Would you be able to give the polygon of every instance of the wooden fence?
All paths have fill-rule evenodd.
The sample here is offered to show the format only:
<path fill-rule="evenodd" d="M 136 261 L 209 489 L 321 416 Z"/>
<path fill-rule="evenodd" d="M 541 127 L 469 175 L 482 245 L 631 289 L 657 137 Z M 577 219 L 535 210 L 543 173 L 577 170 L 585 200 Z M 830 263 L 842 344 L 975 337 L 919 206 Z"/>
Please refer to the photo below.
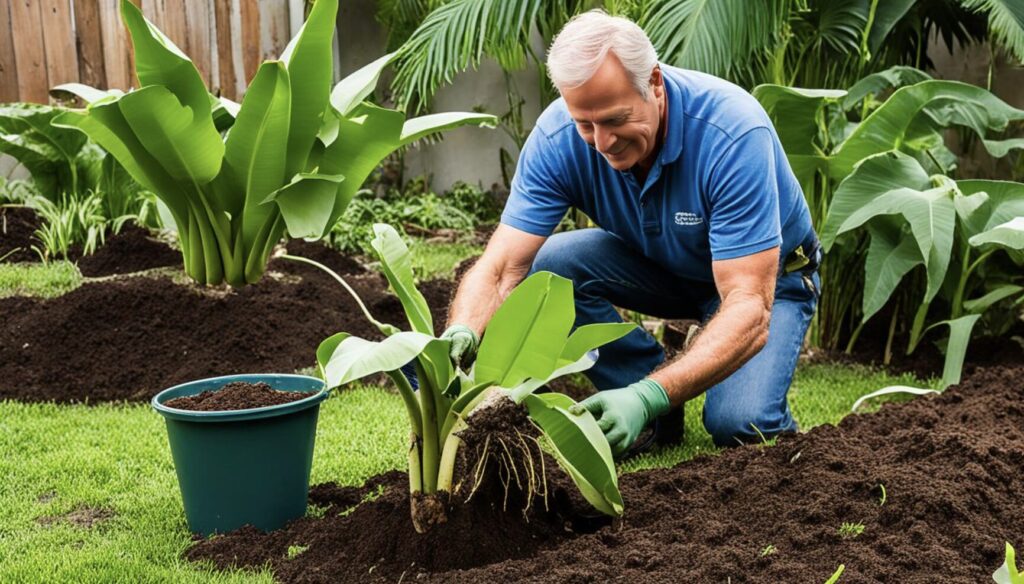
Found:
<path fill-rule="evenodd" d="M 48 102 L 48 89 L 61 83 L 78 82 L 97 87 L 127 89 L 134 85 L 131 43 L 119 15 L 119 0 L 0 0 L 0 103 L 17 101 Z M 210 89 L 232 99 L 239 99 L 248 81 L 252 78 L 263 59 L 276 58 L 302 23 L 306 0 L 131 0 L 141 7 L 145 15 L 193 60 Z"/>

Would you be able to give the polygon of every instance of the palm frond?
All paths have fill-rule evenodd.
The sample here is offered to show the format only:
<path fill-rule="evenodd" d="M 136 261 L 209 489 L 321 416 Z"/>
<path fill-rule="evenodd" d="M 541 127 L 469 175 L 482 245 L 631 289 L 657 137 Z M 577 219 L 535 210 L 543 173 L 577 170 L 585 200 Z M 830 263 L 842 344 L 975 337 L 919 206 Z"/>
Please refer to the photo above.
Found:
<path fill-rule="evenodd" d="M 1024 62 L 1024 0 L 962 0 L 963 6 L 969 10 L 976 12 L 987 12 L 990 38 L 1005 48 L 1019 61 Z"/>
<path fill-rule="evenodd" d="M 431 6 L 429 0 L 377 0 L 376 20 L 387 29 L 387 47 L 386 52 L 390 53 L 398 49 L 412 34 L 430 11 Z"/>
<path fill-rule="evenodd" d="M 470 68 L 476 68 L 485 56 L 493 57 L 505 71 L 522 69 L 533 55 L 530 45 L 530 33 L 535 27 L 546 40 L 550 39 L 571 15 L 581 7 L 582 1 L 554 2 L 539 0 L 454 0 L 431 11 L 400 50 L 392 88 L 399 107 L 405 109 L 424 110 L 441 84 L 450 83 L 455 75 Z"/>
<path fill-rule="evenodd" d="M 720 76 L 735 79 L 743 74 L 757 58 L 774 46 L 788 17 L 792 2 L 787 0 L 653 0 L 644 11 L 639 23 L 648 33 L 663 62 Z"/>

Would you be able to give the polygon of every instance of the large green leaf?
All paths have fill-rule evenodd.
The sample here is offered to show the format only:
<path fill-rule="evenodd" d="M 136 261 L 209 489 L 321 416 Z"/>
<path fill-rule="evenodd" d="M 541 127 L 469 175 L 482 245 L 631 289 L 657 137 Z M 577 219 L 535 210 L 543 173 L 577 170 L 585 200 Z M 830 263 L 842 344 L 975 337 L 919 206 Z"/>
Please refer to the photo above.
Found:
<path fill-rule="evenodd" d="M 333 108 L 342 116 L 349 116 L 374 89 L 384 68 L 396 57 L 397 53 L 390 53 L 364 66 L 340 81 L 333 89 L 330 96 L 330 102 Z"/>
<path fill-rule="evenodd" d="M 947 346 L 942 377 L 944 386 L 954 385 L 960 382 L 963 363 L 974 325 L 981 316 L 980 314 L 969 314 L 956 319 L 943 321 L 932 324 L 924 332 L 942 326 L 948 326 L 950 330 Z"/>
<path fill-rule="evenodd" d="M 875 12 L 871 28 L 868 37 L 868 47 L 872 57 L 879 52 L 893 28 L 917 2 L 917 0 L 877 0 Z"/>
<path fill-rule="evenodd" d="M 847 97 L 847 92 L 843 90 L 815 89 L 803 89 L 770 84 L 756 86 L 752 93 L 766 110 L 773 122 L 787 155 L 800 154 L 821 154 L 819 143 L 822 110 L 829 104 L 836 103 Z"/>
<path fill-rule="evenodd" d="M 1024 119 L 1024 111 L 1012 107 L 984 89 L 955 81 L 931 80 L 898 89 L 864 121 L 856 127 L 850 136 L 834 153 L 830 171 L 835 178 L 842 178 L 849 174 L 857 163 L 869 156 L 879 153 L 908 147 L 910 141 L 923 125 L 936 129 L 959 125 L 972 129 L 979 135 L 990 152 L 1000 153 L 1007 145 L 999 141 L 985 139 L 989 133 L 1003 131 L 1009 122 Z"/>
<path fill-rule="evenodd" d="M 50 91 L 51 96 L 68 99 L 68 96 L 81 98 L 87 105 L 111 97 L 120 97 L 124 92 L 118 89 L 103 90 L 79 83 L 67 83 L 55 86 Z"/>
<path fill-rule="evenodd" d="M 333 44 L 339 0 L 319 0 L 313 4 L 308 17 L 282 57 L 286 65 L 291 84 L 292 102 L 287 148 L 286 176 L 290 177 L 304 169 L 315 138 L 319 131 L 324 114 L 327 109 L 333 76 Z"/>
<path fill-rule="evenodd" d="M 560 377 L 574 373 L 579 373 L 590 369 L 596 362 L 592 354 L 588 353 L 579 357 L 576 361 L 570 362 L 560 360 L 557 368 L 551 374 L 546 377 L 536 378 L 530 378 L 508 389 L 510 397 L 515 403 L 520 403 L 528 396 L 551 381 Z"/>
<path fill-rule="evenodd" d="M 384 224 L 375 224 L 373 228 L 375 236 L 371 243 L 381 262 L 382 269 L 390 284 L 401 302 L 411 327 L 415 331 L 433 336 L 434 332 L 432 316 L 425 298 L 415 285 L 411 264 L 411 255 L 406 245 L 392 226 Z"/>
<path fill-rule="evenodd" d="M 619 516 L 623 511 L 623 501 L 618 488 L 616 471 L 609 445 L 592 415 L 586 412 L 580 415 L 570 414 L 568 408 L 576 403 L 566 395 L 548 394 L 527 396 L 525 401 L 530 417 L 540 428 L 553 446 L 555 456 L 559 463 L 570 475 L 588 502 L 605 514 Z"/>
<path fill-rule="evenodd" d="M 260 229 L 274 210 L 274 206 L 264 204 L 265 199 L 285 183 L 285 166 L 287 147 L 285 137 L 289 135 L 289 117 L 292 106 L 289 74 L 280 61 L 267 61 L 262 64 L 248 89 L 225 146 L 224 160 L 226 169 L 230 174 L 228 188 L 223 189 L 224 205 L 234 217 L 242 220 L 243 245 L 247 249 L 252 246 Z"/>
<path fill-rule="evenodd" d="M 142 11 L 129 0 L 121 0 L 121 16 L 131 35 L 134 49 L 135 70 L 140 83 L 143 87 L 152 86 L 163 86 L 175 96 L 182 105 L 191 109 L 195 119 L 208 119 L 211 114 L 211 104 L 209 94 L 195 65 L 176 45 L 143 16 Z"/>
<path fill-rule="evenodd" d="M 979 298 L 963 302 L 963 309 L 969 313 L 980 314 L 993 305 L 1005 299 L 1024 291 L 1024 287 L 1012 284 L 1006 284 L 996 288 Z"/>
<path fill-rule="evenodd" d="M 560 354 L 559 360 L 563 362 L 575 362 L 591 350 L 619 339 L 633 331 L 637 326 L 633 323 L 595 323 L 578 327 L 569 337 Z"/>
<path fill-rule="evenodd" d="M 1021 216 L 996 226 L 982 233 L 972 236 L 969 241 L 971 245 L 978 247 L 986 244 L 990 244 L 1012 250 L 1019 251 L 1024 250 L 1024 216 Z"/>
<path fill-rule="evenodd" d="M 1015 218 L 1024 216 L 1024 183 L 1008 181 L 984 180 L 959 180 L 956 185 L 964 195 L 961 199 L 966 200 L 980 195 L 976 204 L 971 205 L 970 212 L 961 213 L 961 224 L 969 238 Z"/>
<path fill-rule="evenodd" d="M 81 132 L 51 125 L 52 121 L 63 113 L 63 109 L 43 105 L 15 103 L 0 106 L 0 154 L 8 154 L 17 160 L 29 171 L 41 195 L 56 203 L 63 193 L 75 194 L 74 190 L 84 191 L 84 186 L 76 183 L 75 173 L 78 169 L 76 161 L 86 144 L 86 138 Z"/>
<path fill-rule="evenodd" d="M 842 226 L 853 214 L 881 195 L 898 188 L 904 187 L 919 190 L 926 190 L 932 186 L 930 177 L 915 159 L 899 152 L 886 152 L 868 158 L 860 162 L 855 171 L 841 183 L 834 193 L 824 225 L 821 230 L 821 240 L 823 248 L 827 251 L 831 248 Z"/>
<path fill-rule="evenodd" d="M 888 69 L 866 76 L 850 87 L 848 94 L 842 101 L 842 108 L 848 111 L 855 107 L 867 96 L 876 96 L 885 90 L 914 84 L 932 79 L 930 75 L 916 68 L 905 66 L 895 66 Z M 900 4 L 897 0 L 894 4 Z M 910 0 L 912 3 L 917 0 Z"/>
<path fill-rule="evenodd" d="M 320 160 L 320 173 L 344 175 L 346 179 L 339 188 L 338 195 L 328 226 L 332 227 L 368 176 L 384 158 L 398 147 L 405 116 L 400 112 L 383 108 L 369 103 L 362 103 L 352 111 L 351 116 L 338 118 L 338 136 L 324 151 Z"/>
<path fill-rule="evenodd" d="M 220 170 L 224 153 L 224 144 L 209 115 L 199 116 L 195 110 L 181 104 L 172 92 L 160 85 L 151 85 L 124 95 L 116 102 L 133 132 L 141 143 L 160 163 L 170 176 L 176 180 L 198 186 L 212 181 Z"/>
<path fill-rule="evenodd" d="M 987 12 L 989 19 L 989 34 L 992 40 L 1008 49 L 1018 61 L 1024 61 L 1024 4 L 1017 0 L 960 0 L 966 9 L 977 11 Z"/>
<path fill-rule="evenodd" d="M 400 145 L 405 145 L 432 134 L 467 125 L 473 125 L 491 128 L 496 127 L 498 118 L 489 114 L 466 112 L 446 112 L 417 117 L 404 122 L 401 135 Z"/>
<path fill-rule="evenodd" d="M 379 342 L 368 341 L 357 337 L 348 337 L 341 340 L 336 346 L 327 363 L 323 366 L 325 379 L 328 387 L 337 387 L 373 374 L 397 370 L 414 359 L 431 343 L 445 343 L 431 336 L 416 332 L 406 331 L 394 334 Z"/>
<path fill-rule="evenodd" d="M 512 387 L 529 378 L 545 378 L 556 369 L 558 359 L 575 318 L 575 313 L 571 281 L 548 272 L 537 272 L 519 284 L 505 300 L 490 320 L 480 347 L 474 369 L 474 377 L 477 383 L 488 381 L 503 387 Z"/>
<path fill-rule="evenodd" d="M 879 217 L 868 224 L 870 243 L 865 262 L 865 279 L 862 304 L 863 322 L 867 320 L 883 307 L 906 274 L 915 267 L 925 264 L 916 241 L 912 234 L 902 228 L 902 220 L 892 217 Z"/>
<path fill-rule="evenodd" d="M 343 175 L 329 175 L 317 173 L 298 173 L 291 182 L 270 195 L 267 199 L 275 201 L 285 221 L 289 235 L 294 238 L 321 239 L 329 230 L 328 222 L 337 198 L 337 193 L 344 180 Z"/>

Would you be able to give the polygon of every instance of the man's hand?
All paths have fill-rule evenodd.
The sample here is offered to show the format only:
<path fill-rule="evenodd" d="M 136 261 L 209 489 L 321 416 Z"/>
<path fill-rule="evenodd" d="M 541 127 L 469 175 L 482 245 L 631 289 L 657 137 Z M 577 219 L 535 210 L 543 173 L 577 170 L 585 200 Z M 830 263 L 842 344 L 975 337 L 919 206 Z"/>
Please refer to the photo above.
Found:
<path fill-rule="evenodd" d="M 633 443 L 645 427 L 655 418 L 668 412 L 670 408 L 669 398 L 664 388 L 657 382 L 647 378 L 623 388 L 602 391 L 571 407 L 569 412 L 580 415 L 585 409 L 597 418 L 597 422 L 616 457 L 625 452 Z"/>
<path fill-rule="evenodd" d="M 457 367 L 461 367 L 463 362 L 467 363 L 473 358 L 479 345 L 479 340 L 475 332 L 467 326 L 459 324 L 454 324 L 444 331 L 440 337 L 441 340 L 447 340 L 451 342 L 450 349 L 450 357 Z"/>

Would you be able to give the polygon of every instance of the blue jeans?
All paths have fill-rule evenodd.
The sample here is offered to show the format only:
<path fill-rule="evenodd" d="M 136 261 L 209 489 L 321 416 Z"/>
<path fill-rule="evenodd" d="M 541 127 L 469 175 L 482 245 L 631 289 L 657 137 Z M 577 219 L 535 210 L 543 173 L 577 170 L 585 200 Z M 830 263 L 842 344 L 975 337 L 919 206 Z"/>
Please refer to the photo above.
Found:
<path fill-rule="evenodd" d="M 545 242 L 534 261 L 531 271 L 550 271 L 573 281 L 575 294 L 576 326 L 593 323 L 622 321 L 615 306 L 662 318 L 708 320 L 718 308 L 720 299 L 713 283 L 690 280 L 673 274 L 603 230 L 592 228 L 555 234 Z M 816 307 L 819 282 L 817 273 L 807 275 L 814 287 L 806 285 L 803 272 L 783 273 L 779 271 L 767 345 L 730 376 L 707 391 L 702 422 L 717 446 L 727 446 L 759 441 L 797 428 L 787 401 L 787 395 L 803 340 Z M 620 388 L 644 378 L 664 361 L 664 352 L 655 339 L 644 330 L 638 329 L 618 340 L 601 347 L 599 360 L 586 374 L 598 390 Z"/>

